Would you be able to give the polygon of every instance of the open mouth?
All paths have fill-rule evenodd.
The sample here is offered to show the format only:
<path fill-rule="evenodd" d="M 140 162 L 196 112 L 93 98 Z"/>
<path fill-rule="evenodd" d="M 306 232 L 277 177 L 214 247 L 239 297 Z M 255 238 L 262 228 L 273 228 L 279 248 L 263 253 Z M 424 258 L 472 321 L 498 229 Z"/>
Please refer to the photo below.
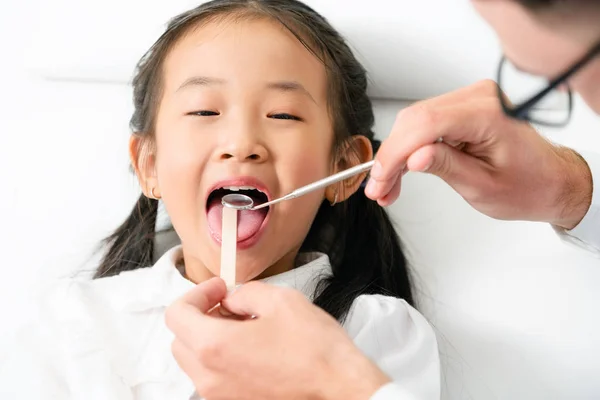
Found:
<path fill-rule="evenodd" d="M 267 194 L 251 186 L 224 186 L 213 190 L 208 197 L 206 206 L 208 223 L 211 233 L 220 243 L 222 236 L 222 212 L 223 206 L 221 202 L 223 196 L 233 193 L 248 195 L 253 201 L 255 206 L 268 201 Z M 256 235 L 262 227 L 269 211 L 269 206 L 255 211 L 245 210 L 238 211 L 238 220 L 237 241 L 242 242 Z"/>

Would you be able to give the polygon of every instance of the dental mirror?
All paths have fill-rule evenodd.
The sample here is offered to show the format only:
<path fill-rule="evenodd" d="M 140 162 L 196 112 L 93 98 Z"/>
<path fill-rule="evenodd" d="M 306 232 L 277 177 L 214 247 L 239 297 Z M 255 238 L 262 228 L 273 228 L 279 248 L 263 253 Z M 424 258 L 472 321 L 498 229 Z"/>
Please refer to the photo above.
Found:
<path fill-rule="evenodd" d="M 254 203 L 252 199 L 248 196 L 241 194 L 228 194 L 222 197 L 222 202 L 223 206 L 234 209 L 239 210 L 248 210 L 252 208 Z"/>
<path fill-rule="evenodd" d="M 248 196 L 241 194 L 230 194 L 223 196 L 222 203 L 224 206 L 238 210 L 257 210 L 280 202 L 298 197 L 313 191 L 330 185 L 356 175 L 370 170 L 374 164 L 373 160 L 369 161 L 335 174 L 307 185 L 295 190 L 292 192 L 280 198 L 255 206 L 253 200 Z"/>

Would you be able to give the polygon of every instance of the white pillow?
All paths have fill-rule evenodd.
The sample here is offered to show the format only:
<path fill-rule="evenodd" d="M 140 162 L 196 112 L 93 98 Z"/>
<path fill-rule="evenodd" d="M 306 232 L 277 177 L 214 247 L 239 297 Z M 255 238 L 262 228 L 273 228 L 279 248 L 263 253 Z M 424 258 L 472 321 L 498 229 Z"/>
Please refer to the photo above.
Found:
<path fill-rule="evenodd" d="M 500 53 L 492 32 L 476 14 L 468 0 L 369 0 L 366 6 L 364 0 L 304 0 L 329 19 L 332 24 L 344 34 L 369 71 L 371 79 L 370 94 L 373 98 L 420 99 L 440 94 L 484 78 L 493 78 Z M 109 0 L 93 3 L 71 0 L 56 0 L 51 2 L 42 2 L 38 10 L 38 20 L 26 58 L 29 69 L 47 78 L 86 81 L 126 83 L 131 80 L 136 62 L 164 30 L 167 21 L 179 13 L 203 3 L 196 0 Z"/>

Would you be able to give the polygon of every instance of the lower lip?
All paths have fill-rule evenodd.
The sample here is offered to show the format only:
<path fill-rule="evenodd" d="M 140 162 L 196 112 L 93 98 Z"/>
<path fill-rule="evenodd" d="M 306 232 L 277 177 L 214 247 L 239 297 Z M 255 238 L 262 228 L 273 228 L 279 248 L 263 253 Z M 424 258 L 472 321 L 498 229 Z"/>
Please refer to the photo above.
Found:
<path fill-rule="evenodd" d="M 241 241 L 237 241 L 237 250 L 244 250 L 249 248 L 255 245 L 261 238 L 266 226 L 269 219 L 271 210 L 269 209 L 266 216 L 258 230 L 255 234 Z M 221 245 L 221 239 L 214 235 L 209 229 L 210 236 L 212 237 L 215 242 Z"/>

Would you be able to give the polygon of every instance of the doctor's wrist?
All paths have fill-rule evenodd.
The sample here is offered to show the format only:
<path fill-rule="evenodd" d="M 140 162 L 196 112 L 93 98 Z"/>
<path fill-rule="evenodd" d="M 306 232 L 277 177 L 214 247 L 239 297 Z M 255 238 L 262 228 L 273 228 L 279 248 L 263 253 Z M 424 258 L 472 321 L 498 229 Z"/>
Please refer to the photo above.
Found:
<path fill-rule="evenodd" d="M 562 173 L 557 175 L 559 185 L 558 192 L 556 217 L 552 220 L 548 222 L 560 228 L 570 230 L 574 228 L 579 224 L 586 214 L 591 204 L 592 199 L 593 185 L 592 175 L 589 166 L 582 156 L 573 150 L 568 148 L 559 148 L 558 150 L 562 163 Z"/>

